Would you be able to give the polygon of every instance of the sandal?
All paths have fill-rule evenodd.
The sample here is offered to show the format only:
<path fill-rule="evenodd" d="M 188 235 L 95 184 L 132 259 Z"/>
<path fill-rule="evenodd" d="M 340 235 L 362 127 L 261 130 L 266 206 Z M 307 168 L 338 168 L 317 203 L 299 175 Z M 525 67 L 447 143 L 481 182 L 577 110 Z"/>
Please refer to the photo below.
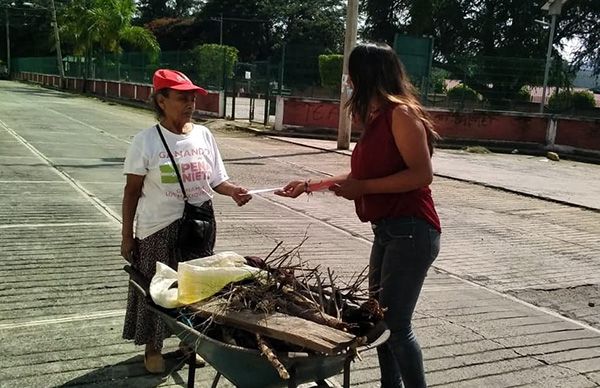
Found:
<path fill-rule="evenodd" d="M 152 353 L 144 352 L 144 365 L 147 371 L 152 374 L 161 374 L 165 372 L 165 363 L 161 353 Z"/>
<path fill-rule="evenodd" d="M 182 341 L 179 344 L 179 350 L 183 355 L 185 358 L 189 358 L 190 354 L 195 354 L 195 361 L 196 367 L 202 367 L 206 366 L 206 361 L 199 355 L 195 352 L 195 350 Z"/>

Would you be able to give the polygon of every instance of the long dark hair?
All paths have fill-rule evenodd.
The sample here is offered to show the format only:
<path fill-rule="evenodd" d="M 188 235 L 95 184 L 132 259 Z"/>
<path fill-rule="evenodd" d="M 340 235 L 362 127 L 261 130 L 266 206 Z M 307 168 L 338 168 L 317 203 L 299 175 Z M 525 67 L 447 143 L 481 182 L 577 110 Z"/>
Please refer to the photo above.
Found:
<path fill-rule="evenodd" d="M 426 129 L 429 151 L 432 155 L 435 141 L 439 139 L 439 135 L 434 130 L 433 122 L 430 116 L 423 108 L 417 96 L 416 90 L 410 82 L 403 65 L 392 48 L 385 44 L 368 43 L 356 46 L 352 51 L 349 58 L 349 75 L 353 85 L 352 93 L 345 107 L 350 109 L 351 114 L 363 124 L 367 124 L 369 117 L 369 109 L 371 102 L 378 101 L 384 104 L 400 104 L 406 107 L 411 115 L 423 123 Z"/>

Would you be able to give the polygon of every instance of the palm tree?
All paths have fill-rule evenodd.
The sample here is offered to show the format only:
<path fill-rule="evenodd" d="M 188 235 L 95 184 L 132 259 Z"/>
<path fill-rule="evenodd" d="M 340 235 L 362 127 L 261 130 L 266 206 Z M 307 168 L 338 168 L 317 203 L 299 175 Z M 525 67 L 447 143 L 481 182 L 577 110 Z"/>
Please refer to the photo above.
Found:
<path fill-rule="evenodd" d="M 134 0 L 74 0 L 62 11 L 61 33 L 67 43 L 71 43 L 73 48 L 73 54 L 85 58 L 84 80 L 88 78 L 91 63 L 94 52 L 121 54 L 122 50 L 121 44 L 125 42 L 134 47 L 138 48 L 147 55 L 152 63 L 156 60 L 160 51 L 159 45 L 154 35 L 148 30 L 142 27 L 131 25 L 131 21 L 136 11 Z"/>

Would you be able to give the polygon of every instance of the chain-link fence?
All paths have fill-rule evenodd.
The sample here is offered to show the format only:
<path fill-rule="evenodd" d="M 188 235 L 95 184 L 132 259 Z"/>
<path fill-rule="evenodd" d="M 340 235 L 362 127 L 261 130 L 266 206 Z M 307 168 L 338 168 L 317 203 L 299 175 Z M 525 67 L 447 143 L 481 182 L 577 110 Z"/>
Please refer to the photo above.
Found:
<path fill-rule="evenodd" d="M 546 63 L 544 59 L 530 58 L 480 57 L 453 57 L 433 68 L 430 74 L 426 105 L 461 110 L 475 109 L 530 112 L 539 112 L 544 93 L 543 92 L 544 72 Z M 590 90 L 571 87 L 576 74 L 568 62 L 554 60 L 550 64 L 544 103 L 546 112 L 593 116 L 600 117 L 600 109 L 596 100 L 600 100 L 600 96 L 595 96 Z"/>
<path fill-rule="evenodd" d="M 64 56 L 65 75 L 82 78 L 95 79 L 122 80 L 141 83 L 150 83 L 153 72 L 159 68 L 170 68 L 182 71 L 199 84 L 213 90 L 225 90 L 228 95 L 246 96 L 253 94 L 265 99 L 280 94 L 310 98 L 339 99 L 339 88 L 321 85 L 319 70 L 319 54 L 332 54 L 317 46 L 297 45 L 284 45 L 268 60 L 245 63 L 230 63 L 226 53 L 213 52 L 210 57 L 195 51 L 162 52 L 157 60 L 153 62 L 143 53 L 104 54 L 93 57 L 87 65 L 84 57 Z M 411 80 L 421 92 L 425 86 L 427 92 L 420 94 L 424 104 L 428 106 L 458 110 L 469 110 L 476 109 L 533 112 L 538 112 L 541 100 L 545 63 L 545 59 L 494 57 L 453 57 L 442 63 L 434 62 L 429 76 Z M 600 117 L 599 97 L 586 90 L 573 90 L 570 86 L 575 76 L 568 63 L 555 61 L 551 64 L 545 103 L 547 112 L 573 114 Z M 56 57 L 40 58 L 15 58 L 12 62 L 12 70 L 52 74 L 58 74 Z"/>
<path fill-rule="evenodd" d="M 152 75 L 158 68 L 167 68 L 176 69 L 183 72 L 192 79 L 206 81 L 206 72 L 202 73 L 198 64 L 202 62 L 197 53 L 190 51 L 173 51 L 161 53 L 157 61 L 151 61 L 146 54 L 135 52 L 119 54 L 101 54 L 93 57 L 89 60 L 83 56 L 74 56 L 70 55 L 63 57 L 63 64 L 65 76 L 70 77 L 119 81 L 125 81 L 148 84 L 152 82 Z M 13 58 L 12 63 L 12 72 L 29 72 L 59 75 L 56 57 L 29 57 L 27 58 Z M 201 82 L 209 88 L 220 90 L 223 85 L 223 73 L 226 69 L 218 63 L 218 74 L 210 78 L 210 83 Z"/>

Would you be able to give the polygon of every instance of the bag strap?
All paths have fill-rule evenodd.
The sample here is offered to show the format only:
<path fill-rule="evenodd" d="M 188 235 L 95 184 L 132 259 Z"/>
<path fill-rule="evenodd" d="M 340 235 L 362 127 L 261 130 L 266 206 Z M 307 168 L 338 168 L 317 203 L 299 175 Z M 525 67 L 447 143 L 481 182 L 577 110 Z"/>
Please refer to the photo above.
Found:
<path fill-rule="evenodd" d="M 157 123 L 156 128 L 158 133 L 167 152 L 169 157 L 171 160 L 173 167 L 175 171 L 182 191 L 184 202 L 188 203 L 188 198 L 183 184 L 181 176 L 176 163 L 175 162 L 174 158 L 170 150 L 159 126 Z"/>

